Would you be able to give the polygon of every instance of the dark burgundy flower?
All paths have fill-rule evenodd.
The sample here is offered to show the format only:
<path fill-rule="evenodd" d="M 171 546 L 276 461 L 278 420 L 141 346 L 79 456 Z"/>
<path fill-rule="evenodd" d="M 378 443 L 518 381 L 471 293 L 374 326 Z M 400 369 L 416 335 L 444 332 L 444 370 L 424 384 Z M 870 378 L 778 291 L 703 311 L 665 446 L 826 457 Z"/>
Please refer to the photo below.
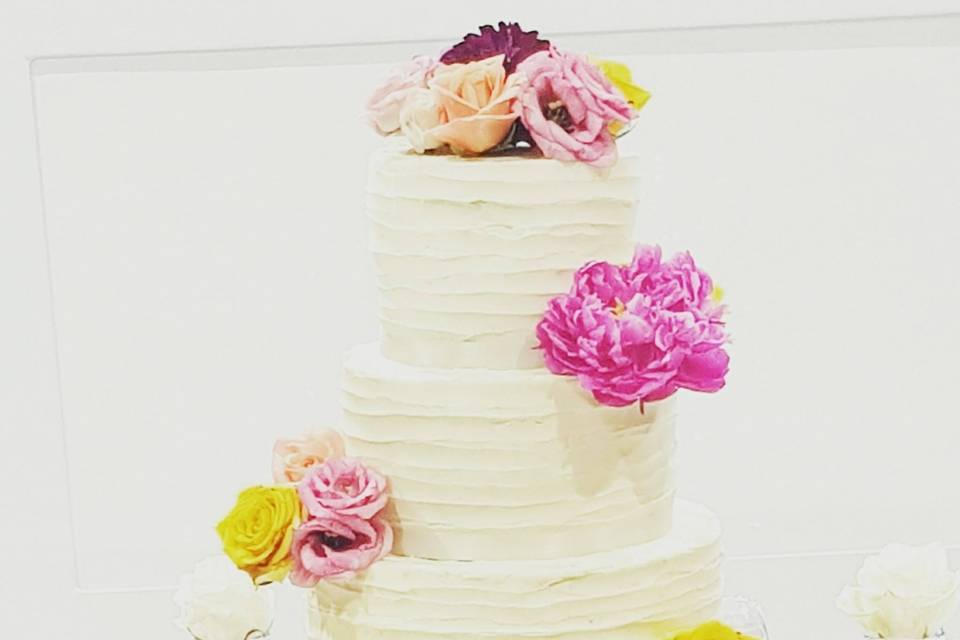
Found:
<path fill-rule="evenodd" d="M 511 74 L 519 63 L 534 53 L 551 48 L 549 41 L 539 39 L 537 30 L 526 32 L 516 23 L 505 23 L 501 21 L 496 28 L 491 25 L 480 26 L 478 34 L 468 34 L 457 44 L 443 54 L 440 59 L 440 63 L 449 64 L 472 62 L 503 54 L 505 56 L 503 64 L 507 74 Z"/>

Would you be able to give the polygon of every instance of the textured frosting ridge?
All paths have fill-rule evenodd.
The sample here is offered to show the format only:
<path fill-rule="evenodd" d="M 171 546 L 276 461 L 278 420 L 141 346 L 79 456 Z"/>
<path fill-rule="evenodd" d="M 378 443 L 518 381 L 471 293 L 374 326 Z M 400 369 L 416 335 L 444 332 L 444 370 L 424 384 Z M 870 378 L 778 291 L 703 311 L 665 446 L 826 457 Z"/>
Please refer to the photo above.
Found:
<path fill-rule="evenodd" d="M 395 553 L 426 558 L 458 560 L 493 560 L 572 557 L 642 543 L 666 534 L 671 526 L 674 485 L 673 463 L 675 414 L 673 400 L 649 404 L 642 414 L 636 406 L 622 409 L 599 406 L 569 378 L 554 376 L 542 368 L 525 370 L 429 369 L 396 363 L 384 357 L 374 343 L 353 349 L 346 358 L 344 384 L 344 430 L 348 452 L 367 461 L 390 477 L 392 506 L 388 516 L 396 531 Z"/>
<path fill-rule="evenodd" d="M 389 146 L 372 157 L 365 208 L 371 221 L 371 241 L 377 270 L 384 354 L 397 361 L 425 366 L 503 369 L 538 367 L 542 359 L 534 350 L 533 329 L 549 298 L 568 289 L 572 272 L 589 260 L 604 259 L 620 262 L 629 260 L 638 181 L 636 158 L 624 158 L 610 169 L 601 170 L 578 163 L 508 156 L 478 159 L 410 154 L 403 147 Z"/>
<path fill-rule="evenodd" d="M 660 640 L 672 632 L 706 619 L 716 611 L 722 589 L 718 521 L 707 509 L 690 503 L 678 502 L 677 526 L 672 533 L 653 542 L 575 558 L 500 562 L 473 562 L 433 561 L 395 556 L 388 557 L 357 578 L 323 583 L 316 589 L 311 605 L 313 637 L 397 640 L 421 638 L 498 638 L 631 639 Z"/>

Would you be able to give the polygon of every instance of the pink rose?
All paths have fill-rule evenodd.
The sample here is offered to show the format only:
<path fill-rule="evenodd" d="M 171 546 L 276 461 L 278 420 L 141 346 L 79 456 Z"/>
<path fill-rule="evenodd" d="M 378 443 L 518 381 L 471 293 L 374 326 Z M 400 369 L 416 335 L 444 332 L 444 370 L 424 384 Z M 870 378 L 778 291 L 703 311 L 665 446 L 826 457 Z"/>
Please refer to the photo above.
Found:
<path fill-rule="evenodd" d="M 394 68 L 382 85 L 377 88 L 367 102 L 367 116 L 372 127 L 381 135 L 388 135 L 399 130 L 399 114 L 409 92 L 417 88 L 425 88 L 429 76 L 437 62 L 428 56 L 416 56 L 410 61 Z"/>
<path fill-rule="evenodd" d="M 554 48 L 531 55 L 518 65 L 517 72 L 525 76 L 527 82 L 515 106 L 515 110 L 534 141 L 545 157 L 566 161 L 581 161 L 596 166 L 610 166 L 616 162 L 616 145 L 608 127 L 614 122 L 629 123 L 634 114 L 632 108 L 599 69 L 579 55 L 562 53 Z"/>
<path fill-rule="evenodd" d="M 290 574 L 291 583 L 301 587 L 313 587 L 322 579 L 333 576 L 348 574 L 363 570 L 389 553 L 393 543 L 393 533 L 391 528 L 379 519 L 367 520 L 355 517 L 329 516 L 309 520 L 298 528 L 294 533 L 292 545 L 293 567 Z"/>
<path fill-rule="evenodd" d="M 572 375 L 604 405 L 621 406 L 666 398 L 680 388 L 706 392 L 716 391 L 724 386 L 729 357 L 722 347 L 727 339 L 722 316 L 724 308 L 711 299 L 713 285 L 708 275 L 697 268 L 689 254 L 681 253 L 662 264 L 659 248 L 639 247 L 631 264 L 618 266 L 603 262 L 588 263 L 576 273 L 570 292 L 552 299 L 544 316 L 537 327 L 537 336 L 549 370 L 560 375 Z"/>
<path fill-rule="evenodd" d="M 505 139 L 517 117 L 513 106 L 521 85 L 517 75 L 507 76 L 503 65 L 504 55 L 499 55 L 486 59 L 462 64 L 438 65 L 428 83 L 429 87 L 436 99 L 440 124 L 431 130 L 431 134 L 438 140 L 449 145 L 454 152 L 464 154 L 479 154 L 496 146 Z"/>
<path fill-rule="evenodd" d="M 339 435 L 331 430 L 324 430 L 300 439 L 280 439 L 276 441 L 273 450 L 273 480 L 278 483 L 296 483 L 302 480 L 307 470 L 317 466 L 332 458 L 343 457 L 343 442 Z"/>
<path fill-rule="evenodd" d="M 365 466 L 357 460 L 349 458 L 335 458 L 311 469 L 298 486 L 301 502 L 311 516 L 327 518 L 337 516 L 371 519 L 383 509 L 387 502 L 385 478 L 376 471 Z"/>

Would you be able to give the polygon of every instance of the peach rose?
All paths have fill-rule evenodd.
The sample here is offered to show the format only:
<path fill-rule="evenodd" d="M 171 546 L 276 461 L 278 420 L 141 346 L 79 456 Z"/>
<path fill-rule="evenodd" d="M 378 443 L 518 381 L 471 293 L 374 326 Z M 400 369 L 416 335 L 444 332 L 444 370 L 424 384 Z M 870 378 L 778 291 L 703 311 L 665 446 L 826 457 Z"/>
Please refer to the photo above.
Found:
<path fill-rule="evenodd" d="M 281 439 L 276 441 L 273 451 L 273 478 L 276 483 L 296 483 L 303 479 L 307 471 L 324 463 L 331 459 L 342 457 L 344 452 L 342 440 L 337 432 L 330 430 L 323 430 L 299 439 Z"/>
<path fill-rule="evenodd" d="M 508 77 L 503 65 L 503 54 L 479 61 L 437 66 L 428 84 L 437 101 L 440 124 L 429 132 L 438 140 L 449 145 L 455 153 L 479 154 L 496 146 L 504 140 L 517 117 L 513 110 L 514 102 L 520 92 L 522 75 L 514 74 Z"/>

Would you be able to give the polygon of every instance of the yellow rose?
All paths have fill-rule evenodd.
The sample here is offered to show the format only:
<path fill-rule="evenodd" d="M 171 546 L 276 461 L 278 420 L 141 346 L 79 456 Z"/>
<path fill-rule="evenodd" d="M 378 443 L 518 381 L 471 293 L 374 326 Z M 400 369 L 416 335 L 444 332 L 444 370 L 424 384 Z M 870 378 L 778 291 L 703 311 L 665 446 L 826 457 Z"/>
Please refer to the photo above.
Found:
<path fill-rule="evenodd" d="M 238 568 L 248 573 L 257 585 L 284 580 L 292 564 L 291 548 L 294 531 L 302 519 L 302 507 L 295 488 L 291 486 L 255 486 L 241 492 L 233 509 L 217 526 L 217 531 L 222 541 L 225 554 L 233 561 Z"/>
<path fill-rule="evenodd" d="M 681 633 L 673 637 L 673 640 L 757 640 L 753 638 L 737 631 L 717 621 L 711 621 L 703 624 L 690 631 Z"/>
<path fill-rule="evenodd" d="M 608 60 L 591 60 L 620 92 L 635 111 L 639 111 L 647 102 L 650 97 L 650 93 L 632 82 L 632 75 L 629 67 L 620 63 Z M 610 126 L 611 133 L 615 135 L 621 131 L 624 125 L 619 122 L 613 122 Z"/>

